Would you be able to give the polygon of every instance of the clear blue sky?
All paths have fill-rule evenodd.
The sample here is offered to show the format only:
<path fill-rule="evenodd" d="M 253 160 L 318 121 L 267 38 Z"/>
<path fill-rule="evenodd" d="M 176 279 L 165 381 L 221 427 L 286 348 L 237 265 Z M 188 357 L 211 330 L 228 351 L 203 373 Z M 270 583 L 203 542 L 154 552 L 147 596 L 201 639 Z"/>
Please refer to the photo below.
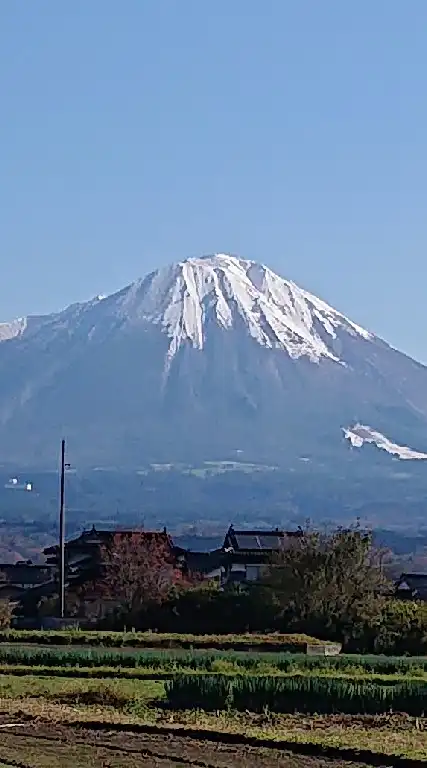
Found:
<path fill-rule="evenodd" d="M 0 319 L 55 310 L 71 302 L 116 289 L 160 265 L 190 256 L 223 250 L 263 261 L 414 356 L 427 362 L 427 0 L 113 0 L 12 0 L 0 3 Z"/>

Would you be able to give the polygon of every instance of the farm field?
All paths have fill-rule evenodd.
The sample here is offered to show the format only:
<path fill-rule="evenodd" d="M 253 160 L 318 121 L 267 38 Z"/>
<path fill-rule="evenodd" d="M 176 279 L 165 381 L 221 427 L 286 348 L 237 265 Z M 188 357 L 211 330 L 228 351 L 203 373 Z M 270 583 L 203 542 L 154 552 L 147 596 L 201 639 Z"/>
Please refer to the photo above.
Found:
<path fill-rule="evenodd" d="M 160 681 L 123 681 L 109 682 L 81 680 L 70 678 L 40 678 L 29 676 L 22 679 L 9 675 L 0 677 L 0 720 L 8 721 L 28 722 L 27 729 L 43 725 L 49 730 L 65 727 L 102 731 L 116 728 L 124 739 L 126 732 L 133 729 L 143 733 L 148 730 L 159 736 L 165 731 L 175 738 L 185 734 L 197 736 L 203 741 L 209 740 L 206 735 L 221 742 L 233 737 L 244 746 L 248 739 L 255 739 L 255 744 L 268 742 L 270 749 L 276 746 L 286 750 L 303 748 L 343 750 L 343 758 L 369 763 L 368 755 L 361 758 L 360 751 L 385 756 L 400 756 L 420 760 L 427 760 L 427 719 L 423 717 L 412 717 L 406 714 L 373 716 L 332 714 L 324 715 L 237 712 L 233 711 L 172 710 L 164 706 L 164 683 Z M 0 746 L 9 735 L 0 729 Z M 32 768 L 37 764 L 20 760 Z M 6 755 L 0 751 L 0 758 L 5 759 Z"/>
<path fill-rule="evenodd" d="M 185 748 L 183 765 L 222 766 L 228 764 L 217 760 L 219 755 L 225 755 L 229 766 L 272 765 L 331 766 L 360 763 L 392 766 L 395 758 L 405 757 L 409 760 L 423 761 L 427 759 L 426 735 L 427 721 L 400 716 L 380 718 L 365 718 L 280 716 L 267 723 L 261 717 L 247 714 L 238 716 L 209 715 L 193 712 L 180 717 L 145 722 L 143 717 L 125 717 L 97 708 L 84 712 L 82 707 L 61 707 L 60 714 L 51 707 L 24 707 L 5 713 L 1 711 L 0 717 L 22 721 L 32 713 L 26 724 L 10 731 L 0 730 L 0 759 L 21 762 L 29 768 L 44 768 L 51 765 L 86 765 L 121 766 L 123 762 L 115 762 L 117 755 L 110 752 L 109 762 L 96 762 L 99 756 L 91 750 L 106 742 L 121 745 L 121 751 L 133 760 L 132 754 L 141 756 L 151 748 L 151 754 L 158 755 L 160 751 L 152 746 L 163 744 L 162 754 L 175 757 L 174 750 L 179 743 Z M 58 751 L 65 738 L 74 741 L 75 753 L 64 750 L 64 756 L 69 762 L 49 762 L 49 755 L 58 760 Z M 193 748 L 197 753 L 191 757 Z"/>
<path fill-rule="evenodd" d="M 286 653 L 201 650 L 134 650 L 130 653 L 124 650 L 99 648 L 41 647 L 36 646 L 0 645 L 0 673 L 19 675 L 36 674 L 40 676 L 71 676 L 80 678 L 163 679 L 169 679 L 180 673 L 190 675 L 268 676 L 281 677 L 298 675 L 316 677 L 351 678 L 358 681 L 367 680 L 374 682 L 427 681 L 427 658 L 343 655 L 331 657 L 313 656 Z"/>
<path fill-rule="evenodd" d="M 114 639 L 113 647 L 67 644 L 38 644 L 0 643 L 0 768 L 2 762 L 30 768 L 47 768 L 51 766 L 125 766 L 202 766 L 206 768 L 242 768 L 246 766 L 294 766 L 342 768 L 345 764 L 392 765 L 399 760 L 427 761 L 427 659 L 375 656 L 314 656 L 289 652 L 290 646 L 299 651 L 302 647 L 287 635 L 286 652 L 244 649 L 238 637 L 236 650 L 222 639 L 226 649 L 210 648 L 207 636 L 201 649 L 164 646 L 159 634 L 157 647 L 122 648 Z M 12 722 L 21 724 L 11 731 L 1 725 Z"/>
<path fill-rule="evenodd" d="M 54 730 L 44 725 L 21 727 L 13 733 L 0 733 L 0 754 L 6 754 L 11 763 L 0 763 L 0 767 L 9 768 L 10 764 L 28 765 L 32 768 L 74 768 L 134 768 L 147 766 L 153 768 L 176 768 L 192 766 L 196 768 L 351 768 L 364 768 L 363 763 L 298 754 L 273 748 L 269 749 L 237 744 L 214 743 L 198 739 L 189 739 L 182 736 L 174 736 L 173 741 L 168 735 L 140 734 L 131 733 L 121 734 L 109 732 L 101 733 L 88 729 L 80 729 L 63 726 Z"/>

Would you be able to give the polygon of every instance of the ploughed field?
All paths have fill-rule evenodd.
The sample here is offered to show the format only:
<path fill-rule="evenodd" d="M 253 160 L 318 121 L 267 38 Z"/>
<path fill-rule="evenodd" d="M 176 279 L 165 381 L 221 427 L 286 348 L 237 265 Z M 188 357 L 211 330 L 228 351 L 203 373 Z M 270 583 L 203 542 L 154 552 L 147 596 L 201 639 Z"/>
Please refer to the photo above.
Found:
<path fill-rule="evenodd" d="M 427 762 L 427 658 L 367 656 L 308 656 L 302 652 L 310 639 L 293 636 L 236 636 L 193 638 L 186 636 L 169 636 L 129 633 L 131 637 L 112 633 L 13 633 L 8 633 L 0 644 L 0 761 L 29 768 L 45 768 L 50 765 L 83 766 L 190 765 L 217 768 L 221 766 L 308 766 L 359 764 L 394 765 L 400 758 Z M 1 727 L 14 722 L 17 728 Z"/>
<path fill-rule="evenodd" d="M 134 768 L 145 766 L 155 768 L 175 768 L 192 766 L 196 768 L 308 768 L 362 768 L 363 764 L 340 759 L 321 756 L 300 755 L 279 749 L 248 746 L 243 744 L 230 744 L 193 739 L 178 736 L 129 733 L 101 732 L 89 729 L 59 726 L 54 728 L 44 725 L 23 726 L 10 733 L 0 733 L 0 754 L 7 754 L 10 763 L 0 763 L 0 767 L 19 764 L 39 768 L 106 768 L 110 766 L 116 768 Z"/>

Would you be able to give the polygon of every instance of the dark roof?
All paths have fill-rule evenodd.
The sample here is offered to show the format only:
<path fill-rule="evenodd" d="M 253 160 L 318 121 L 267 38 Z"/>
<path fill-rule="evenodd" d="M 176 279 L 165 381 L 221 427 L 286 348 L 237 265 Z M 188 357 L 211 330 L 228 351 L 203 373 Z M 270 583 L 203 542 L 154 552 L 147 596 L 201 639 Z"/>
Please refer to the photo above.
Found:
<path fill-rule="evenodd" d="M 288 532 L 277 529 L 271 530 L 237 530 L 231 525 L 225 537 L 224 548 L 232 547 L 236 551 L 274 551 L 284 548 L 291 538 L 300 537 L 301 531 Z"/>
<path fill-rule="evenodd" d="M 20 563 L 16 564 L 0 564 L 0 580 L 3 576 L 4 581 L 3 584 L 17 585 L 26 584 L 41 584 L 51 579 L 53 571 L 52 567 L 48 565 L 34 565 L 25 563 L 23 564 Z"/>
<path fill-rule="evenodd" d="M 176 551 L 179 559 L 182 559 L 189 572 L 198 573 L 202 575 L 206 575 L 222 567 L 227 562 L 227 555 L 222 549 L 214 550 L 207 552 L 198 552 L 186 551 L 181 549 Z"/>
<path fill-rule="evenodd" d="M 139 535 L 146 539 L 155 539 L 166 542 L 172 549 L 173 543 L 171 538 L 166 530 L 160 531 L 122 530 L 98 530 L 94 528 L 83 532 L 77 537 L 66 542 L 66 548 L 75 548 L 91 546 L 98 547 L 110 543 L 114 537 L 118 536 L 123 537 L 129 537 L 135 535 Z M 44 549 L 44 555 L 56 555 L 59 548 L 57 544 Z"/>
<path fill-rule="evenodd" d="M 410 591 L 416 591 L 420 590 L 427 591 L 427 574 L 421 573 L 402 573 L 396 583 L 396 589 L 403 591 L 407 590 Z"/>
<path fill-rule="evenodd" d="M 43 597 L 49 597 L 53 595 L 57 591 L 58 587 L 56 580 L 50 580 L 43 583 L 27 589 L 22 591 L 21 600 L 39 600 Z"/>

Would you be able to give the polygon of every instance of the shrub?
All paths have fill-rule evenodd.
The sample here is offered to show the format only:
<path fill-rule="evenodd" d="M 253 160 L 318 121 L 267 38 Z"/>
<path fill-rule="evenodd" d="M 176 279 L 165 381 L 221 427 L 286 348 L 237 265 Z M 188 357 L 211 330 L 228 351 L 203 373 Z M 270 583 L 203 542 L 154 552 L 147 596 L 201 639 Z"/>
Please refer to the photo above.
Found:
<path fill-rule="evenodd" d="M 0 602 L 0 630 L 5 630 L 9 629 L 11 622 L 13 613 L 13 609 L 11 604 L 9 600 L 2 599 Z"/>
<path fill-rule="evenodd" d="M 123 709 L 134 699 L 134 695 L 124 693 L 118 690 L 112 685 L 104 683 L 95 688 L 84 691 L 70 691 L 57 694 L 53 694 L 50 698 L 56 702 L 70 706 L 97 706 L 112 707 L 116 709 Z"/>
<path fill-rule="evenodd" d="M 375 651 L 398 654 L 425 654 L 427 650 L 427 605 L 421 602 L 394 600 L 388 600 L 384 606 L 377 623 L 374 633 L 373 647 Z"/>

